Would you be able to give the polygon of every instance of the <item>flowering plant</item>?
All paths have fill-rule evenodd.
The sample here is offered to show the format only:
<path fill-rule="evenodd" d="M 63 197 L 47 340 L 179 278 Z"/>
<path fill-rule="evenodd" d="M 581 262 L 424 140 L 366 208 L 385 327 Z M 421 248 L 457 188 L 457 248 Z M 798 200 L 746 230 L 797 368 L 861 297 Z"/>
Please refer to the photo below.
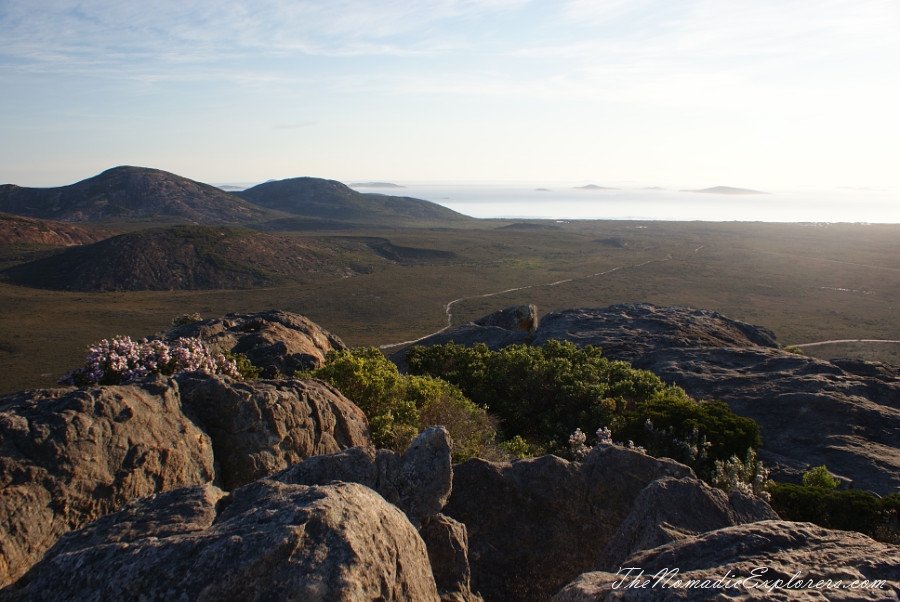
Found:
<path fill-rule="evenodd" d="M 576 428 L 574 432 L 570 436 L 568 442 L 569 452 L 570 456 L 577 460 L 583 460 L 594 447 L 586 445 L 587 440 L 587 436 L 580 428 Z M 646 449 L 640 446 L 636 446 L 630 439 L 626 444 L 619 442 L 613 442 L 612 437 L 612 432 L 607 425 L 595 431 L 596 441 L 596 446 L 604 447 L 614 445 L 634 450 L 642 453 L 646 453 Z"/>
<path fill-rule="evenodd" d="M 197 338 L 180 338 L 170 343 L 159 340 L 143 340 L 136 342 L 127 336 L 116 336 L 112 340 L 104 339 L 89 348 L 89 352 L 84 365 L 60 379 L 58 383 L 80 386 L 115 384 L 126 383 L 153 373 L 169 375 L 178 372 L 201 372 L 207 374 L 223 374 L 239 378 L 237 363 L 221 354 L 212 354 Z"/>

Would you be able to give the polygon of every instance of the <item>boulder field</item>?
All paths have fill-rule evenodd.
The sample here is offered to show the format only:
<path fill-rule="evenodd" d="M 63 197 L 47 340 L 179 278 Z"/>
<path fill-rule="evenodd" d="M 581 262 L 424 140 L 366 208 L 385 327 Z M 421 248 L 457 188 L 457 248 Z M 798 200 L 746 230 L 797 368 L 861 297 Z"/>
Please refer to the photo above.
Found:
<path fill-rule="evenodd" d="M 220 350 L 252 349 L 273 378 L 245 381 L 194 374 L 152 377 L 126 385 L 27 391 L 0 397 L 0 600 L 440 600 L 447 602 L 639 599 L 657 600 L 712 599 L 718 594 L 763 599 L 899 599 L 900 548 L 858 534 L 781 521 L 764 501 L 743 493 L 726 494 L 699 481 L 688 466 L 616 446 L 597 446 L 580 462 L 548 456 L 499 463 L 477 459 L 451 465 L 449 433 L 439 425 L 424 430 L 403 454 L 372 447 L 366 418 L 352 401 L 321 381 L 282 377 L 296 366 L 310 367 L 342 342 L 302 317 L 280 311 L 203 321 L 175 334 L 218 340 Z M 602 345 L 607 355 L 630 352 L 639 359 L 662 353 L 660 340 L 668 341 L 668 349 L 748 349 L 792 364 L 765 331 L 696 310 L 617 306 L 523 321 L 518 312 L 463 329 L 483 333 L 499 329 L 508 341 L 520 332 L 538 342 L 562 333 Z M 855 389 L 859 402 L 883 408 L 886 446 L 896 435 L 889 395 L 897 385 L 881 365 L 868 377 L 824 361 L 840 370 L 784 369 L 790 379 L 811 374 L 810 394 L 831 395 L 854 379 L 872 378 L 868 386 Z M 602 312 L 632 317 L 633 342 L 598 341 Z M 731 590 L 675 587 L 676 577 L 699 583 L 730 579 Z M 815 583 L 827 581 L 866 582 L 868 587 L 821 589 Z M 705 334 L 697 316 L 729 327 Z M 837 448 L 826 432 L 821 452 L 831 459 Z M 640 571 L 651 582 L 660 573 L 670 580 L 641 588 Z M 862 478 L 881 484 L 875 468 Z M 294 342 L 278 344 L 282 327 Z M 814 385 L 828 382 L 835 384 L 823 394 Z M 795 590 L 773 581 L 793 579 Z M 866 390 L 889 396 L 864 399 Z M 730 366 L 732 377 L 749 364 Z M 801 462 L 787 455 L 786 468 Z"/>

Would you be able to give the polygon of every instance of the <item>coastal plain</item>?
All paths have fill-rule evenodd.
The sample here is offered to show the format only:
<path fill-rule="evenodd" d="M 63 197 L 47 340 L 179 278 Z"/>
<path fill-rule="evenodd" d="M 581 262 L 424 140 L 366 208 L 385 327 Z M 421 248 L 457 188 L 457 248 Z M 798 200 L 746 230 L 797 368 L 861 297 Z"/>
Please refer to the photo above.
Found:
<path fill-rule="evenodd" d="M 57 379 L 83 362 L 87 345 L 118 334 L 141 338 L 168 329 L 175 317 L 196 312 L 204 317 L 276 309 L 301 313 L 354 346 L 389 346 L 422 338 L 451 325 L 458 325 L 508 306 L 533 302 L 541 313 L 579 307 L 601 307 L 619 303 L 650 303 L 662 306 L 689 306 L 717 311 L 731 318 L 772 329 L 782 346 L 841 341 L 802 348 L 816 357 L 851 357 L 900 364 L 900 263 L 900 225 L 860 224 L 729 222 L 542 221 L 474 220 L 445 226 L 382 226 L 281 232 L 300 243 L 332 249 L 331 261 L 347 269 L 312 271 L 278 279 L 268 286 L 237 289 L 176 290 L 51 290 L 0 282 L 0 393 L 54 385 Z M 10 252 L 2 257 L 3 268 L 19 264 L 23 257 Z"/>

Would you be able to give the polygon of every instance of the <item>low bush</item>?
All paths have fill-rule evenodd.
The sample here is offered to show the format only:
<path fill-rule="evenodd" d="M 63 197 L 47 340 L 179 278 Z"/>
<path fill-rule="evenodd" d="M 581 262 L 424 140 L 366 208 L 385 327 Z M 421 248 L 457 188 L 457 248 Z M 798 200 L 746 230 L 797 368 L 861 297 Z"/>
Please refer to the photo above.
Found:
<path fill-rule="evenodd" d="M 644 448 L 653 456 L 667 456 L 691 465 L 702 476 L 709 479 L 716 460 L 726 461 L 733 456 L 743 457 L 760 444 L 759 426 L 752 419 L 737 416 L 723 402 L 696 402 L 678 387 L 668 386 L 650 371 L 634 369 L 628 362 L 607 360 L 599 348 L 588 346 L 581 348 L 567 341 L 549 341 L 542 346 L 514 345 L 492 352 L 483 343 L 468 347 L 451 343 L 439 346 L 410 348 L 406 357 L 411 374 L 439 377 L 459 387 L 467 397 L 499 418 L 503 441 L 519 436 L 530 445 L 560 455 L 570 454 L 569 437 L 580 426 L 609 426 L 616 436 Z"/>
<path fill-rule="evenodd" d="M 296 376 L 318 378 L 330 383 L 363 410 L 369 421 L 373 441 L 376 446 L 403 452 L 420 431 L 432 425 L 441 425 L 448 429 L 452 442 L 451 453 L 454 463 L 474 457 L 495 458 L 506 455 L 495 444 L 496 424 L 486 411 L 472 402 L 456 387 L 441 379 L 428 376 L 404 376 L 377 348 L 369 347 L 350 350 L 333 350 L 328 353 L 323 367 L 313 371 L 297 372 Z"/>
<path fill-rule="evenodd" d="M 783 519 L 792 521 L 811 522 L 826 528 L 857 531 L 887 543 L 900 543 L 900 493 L 895 493 L 885 497 L 879 497 L 869 492 L 858 490 L 837 490 L 816 486 L 772 482 L 769 486 L 772 507 Z"/>

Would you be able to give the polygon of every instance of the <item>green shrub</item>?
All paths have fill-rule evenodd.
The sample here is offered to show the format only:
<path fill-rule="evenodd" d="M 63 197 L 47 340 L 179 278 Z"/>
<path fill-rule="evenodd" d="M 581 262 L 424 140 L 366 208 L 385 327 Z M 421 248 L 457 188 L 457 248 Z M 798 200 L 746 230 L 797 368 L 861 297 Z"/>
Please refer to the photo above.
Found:
<path fill-rule="evenodd" d="M 784 519 L 792 521 L 811 522 L 826 528 L 857 531 L 868 535 L 876 539 L 890 543 L 900 543 L 900 523 L 897 518 L 900 513 L 900 492 L 882 498 L 865 491 L 851 489 L 838 491 L 824 487 L 772 482 L 769 487 L 772 508 Z"/>
<path fill-rule="evenodd" d="M 727 461 L 716 460 L 714 464 L 714 468 L 710 482 L 714 486 L 728 493 L 736 490 L 755 495 L 767 501 L 771 500 L 771 495 L 768 490 L 769 486 L 768 472 L 757 458 L 755 451 L 751 449 L 747 453 L 746 458 L 742 461 L 738 456 L 733 456 Z"/>
<path fill-rule="evenodd" d="M 226 351 L 224 354 L 225 359 L 234 363 L 241 378 L 247 380 L 258 379 L 262 371 L 262 368 L 255 366 L 245 354 Z"/>
<path fill-rule="evenodd" d="M 542 346 L 514 345 L 492 352 L 483 343 L 468 347 L 451 343 L 429 347 L 413 347 L 406 353 L 410 374 L 437 376 L 457 386 L 475 403 L 499 417 L 504 441 L 520 437 L 529 445 L 562 455 L 568 453 L 568 437 L 578 428 L 587 426 L 589 430 L 608 425 L 617 439 L 630 440 L 654 455 L 665 455 L 690 464 L 702 475 L 709 476 L 714 460 L 726 460 L 734 455 L 741 457 L 760 444 L 759 427 L 753 420 L 735 415 L 723 402 L 695 402 L 680 388 L 667 385 L 649 371 L 636 369 L 626 362 L 606 360 L 599 348 L 588 346 L 580 348 L 568 341 L 549 341 Z"/>
<path fill-rule="evenodd" d="M 838 485 L 839 481 L 833 478 L 824 464 L 812 469 L 804 474 L 802 478 L 803 485 L 809 487 L 814 487 L 829 490 L 835 489 Z"/>
<path fill-rule="evenodd" d="M 324 367 L 314 371 L 298 373 L 297 376 L 318 378 L 329 382 L 360 407 L 368 418 L 373 441 L 379 447 L 403 452 L 419 432 L 428 426 L 441 425 L 448 429 L 452 441 L 451 453 L 455 463 L 473 457 L 498 458 L 502 453 L 494 444 L 496 429 L 494 421 L 485 410 L 468 400 L 459 389 L 440 379 L 428 376 L 405 376 L 375 347 L 338 351 L 329 351 Z"/>

